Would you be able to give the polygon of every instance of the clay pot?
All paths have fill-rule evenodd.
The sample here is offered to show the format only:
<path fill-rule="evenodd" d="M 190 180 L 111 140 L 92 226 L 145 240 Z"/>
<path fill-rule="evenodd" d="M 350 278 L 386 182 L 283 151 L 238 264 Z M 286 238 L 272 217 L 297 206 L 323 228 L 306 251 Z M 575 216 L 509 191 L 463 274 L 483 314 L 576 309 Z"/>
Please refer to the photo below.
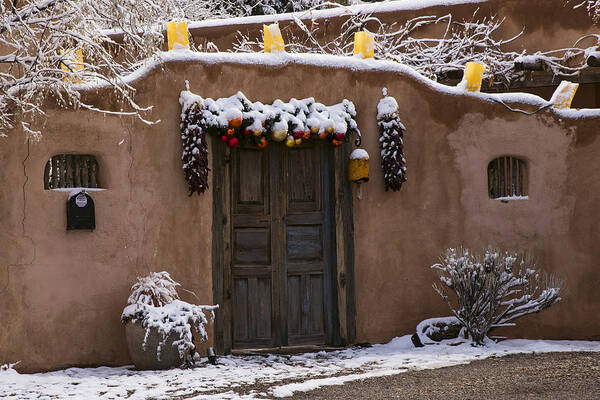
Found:
<path fill-rule="evenodd" d="M 157 347 L 161 340 L 161 337 L 156 328 L 151 328 L 146 342 L 145 351 L 143 347 L 144 338 L 146 333 L 140 322 L 133 323 L 129 321 L 125 326 L 127 344 L 130 357 L 136 368 L 140 370 L 148 370 L 167 369 L 179 367 L 184 363 L 179 354 L 177 346 L 173 346 L 173 342 L 180 339 L 176 332 L 172 332 L 168 337 L 166 341 L 161 347 L 160 360 L 158 360 L 157 353 Z"/>

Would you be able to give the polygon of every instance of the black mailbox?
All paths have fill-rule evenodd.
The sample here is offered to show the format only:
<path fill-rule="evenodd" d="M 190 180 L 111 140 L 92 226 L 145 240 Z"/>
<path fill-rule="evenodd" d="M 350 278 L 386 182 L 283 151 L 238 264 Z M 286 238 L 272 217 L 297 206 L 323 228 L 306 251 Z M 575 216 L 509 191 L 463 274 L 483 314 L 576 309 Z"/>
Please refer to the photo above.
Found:
<path fill-rule="evenodd" d="M 95 230 L 95 209 L 93 199 L 86 193 L 83 191 L 75 195 L 71 196 L 67 203 L 67 230 L 73 230 L 77 229 L 82 230 Z"/>

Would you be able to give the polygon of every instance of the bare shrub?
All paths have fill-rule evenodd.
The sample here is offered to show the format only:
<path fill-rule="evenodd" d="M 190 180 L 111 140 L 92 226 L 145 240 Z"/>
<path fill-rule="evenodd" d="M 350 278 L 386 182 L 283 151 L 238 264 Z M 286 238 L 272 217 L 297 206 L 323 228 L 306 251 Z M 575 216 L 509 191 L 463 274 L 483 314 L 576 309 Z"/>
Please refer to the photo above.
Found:
<path fill-rule="evenodd" d="M 157 307 L 161 307 L 171 303 L 179 298 L 176 287 L 181 285 L 174 281 L 166 271 L 160 272 L 152 272 L 147 276 L 137 278 L 137 282 L 132 286 L 130 295 L 128 301 L 128 305 L 139 303 Z"/>
<path fill-rule="evenodd" d="M 483 344 L 490 330 L 499 327 L 514 326 L 517 318 L 544 310 L 561 300 L 559 296 L 563 283 L 548 275 L 536 271 L 537 267 L 533 258 L 528 254 L 522 254 L 490 248 L 486 249 L 483 254 L 460 248 L 449 248 L 440 259 L 441 262 L 431 267 L 439 271 L 442 286 L 433 285 L 434 289 L 448 304 L 452 312 L 465 328 L 473 341 L 479 345 Z M 447 288 L 456 294 L 456 305 L 451 301 L 446 293 Z"/>

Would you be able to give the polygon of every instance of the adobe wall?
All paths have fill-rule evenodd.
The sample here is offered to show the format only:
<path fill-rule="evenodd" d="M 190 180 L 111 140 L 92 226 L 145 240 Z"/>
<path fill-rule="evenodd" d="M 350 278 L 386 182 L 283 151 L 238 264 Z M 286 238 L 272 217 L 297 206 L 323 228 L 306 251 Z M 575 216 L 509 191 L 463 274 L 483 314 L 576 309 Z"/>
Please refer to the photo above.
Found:
<path fill-rule="evenodd" d="M 27 149 L 22 132 L 13 132 L 8 139 L 3 139 L 0 151 L 3 166 L 0 170 L 0 219 L 2 226 L 0 233 L 0 358 L 3 362 L 22 360 L 18 370 L 29 371 L 72 365 L 121 365 L 130 363 L 120 316 L 135 278 L 152 272 L 166 270 L 187 289 L 197 293 L 198 300 L 180 290 L 184 300 L 202 304 L 212 304 L 211 226 L 212 222 L 212 193 L 209 189 L 203 197 L 188 197 L 180 160 L 179 115 L 178 92 L 165 88 L 153 94 L 154 81 L 147 81 L 138 88 L 152 93 L 145 100 L 159 106 L 161 115 L 172 116 L 152 128 L 131 118 L 122 118 L 85 111 L 51 111 L 43 129 L 43 139 Z M 70 192 L 44 190 L 43 177 L 44 166 L 49 157 L 63 153 L 94 154 L 100 165 L 99 181 L 106 190 L 89 192 L 95 203 L 96 231 L 66 231 L 66 202 Z"/>
<path fill-rule="evenodd" d="M 462 4 L 430 6 L 422 6 L 417 9 L 401 9 L 402 5 L 399 1 L 396 10 L 389 10 L 390 4 L 379 4 L 375 3 L 364 6 L 377 10 L 377 7 L 388 7 L 388 11 L 375 11 L 370 14 L 386 25 L 394 23 L 400 25 L 413 18 L 426 15 L 440 17 L 451 13 L 454 22 L 471 21 L 475 13 L 475 21 L 494 16 L 499 20 L 506 18 L 493 38 L 507 40 L 523 31 L 523 36 L 505 48 L 520 52 L 525 49 L 528 54 L 572 46 L 577 39 L 591 32 L 598 31 L 584 7 L 573 9 L 573 4 L 565 5 L 560 1 L 536 0 L 491 0 L 482 2 L 470 2 L 466 1 Z M 221 23 L 214 21 L 192 23 L 191 33 L 196 43 L 202 46 L 211 41 L 222 51 L 229 51 L 238 39 L 238 31 L 255 40 L 261 39 L 262 25 L 278 21 L 284 35 L 288 33 L 301 34 L 300 30 L 292 21 L 292 16 L 288 14 L 252 17 L 235 19 L 235 24 L 225 20 Z M 319 26 L 317 37 L 321 37 L 325 40 L 331 40 L 343 32 L 343 24 L 349 19 L 348 15 L 329 15 L 332 11 L 326 10 L 322 13 L 316 12 L 311 14 L 307 12 L 294 14 L 310 27 L 311 16 Z M 426 28 L 418 30 L 425 38 L 435 35 L 442 36 L 445 26 L 441 26 L 434 28 Z M 369 23 L 366 28 L 376 32 L 378 26 L 374 23 Z M 350 7 L 355 13 L 359 7 Z"/>
<path fill-rule="evenodd" d="M 439 92 L 404 73 L 292 64 L 275 66 L 195 62 L 167 62 L 137 82 L 139 104 L 154 104 L 153 118 L 162 122 L 151 127 L 134 120 L 83 111 L 51 111 L 42 141 L 27 148 L 19 131 L 3 141 L 0 195 L 0 261 L 0 320 L 5 321 L 0 334 L 0 362 L 22 360 L 20 370 L 29 371 L 69 365 L 121 365 L 129 362 L 119 317 L 135 277 L 150 271 L 167 269 L 185 287 L 198 293 L 200 303 L 212 303 L 211 253 L 212 193 L 188 198 L 180 161 L 179 114 L 178 96 L 188 78 L 192 91 L 204 97 L 225 97 L 241 90 L 249 99 L 270 102 L 276 99 L 314 97 L 318 101 L 330 105 L 348 97 L 356 106 L 363 142 L 371 157 L 371 181 L 362 186 L 361 200 L 354 196 L 355 276 L 357 315 L 357 342 L 382 342 L 412 332 L 421 319 L 450 314 L 431 287 L 437 276 L 429 267 L 446 247 L 461 245 L 478 248 L 489 244 L 518 249 L 533 249 L 544 268 L 565 278 L 568 286 L 563 301 L 541 315 L 530 317 L 506 333 L 516 337 L 588 339 L 600 339 L 600 303 L 595 289 L 600 283 L 596 260 L 600 259 L 599 206 L 600 184 L 594 174 L 600 167 L 597 119 L 559 119 L 548 111 L 532 116 L 508 112 L 504 107 L 474 97 Z M 65 193 L 43 190 L 43 167 L 50 155 L 64 152 L 97 154 L 106 191 L 91 193 L 96 203 L 97 230 L 93 232 L 65 232 Z M 383 86 L 398 100 L 401 118 L 406 126 L 405 147 L 409 179 L 398 193 L 383 191 L 375 115 Z M 520 155 L 529 163 L 529 200 L 501 203 L 487 198 L 486 164 L 497 155 Z M 102 92 L 95 102 L 110 104 L 110 95 Z"/>

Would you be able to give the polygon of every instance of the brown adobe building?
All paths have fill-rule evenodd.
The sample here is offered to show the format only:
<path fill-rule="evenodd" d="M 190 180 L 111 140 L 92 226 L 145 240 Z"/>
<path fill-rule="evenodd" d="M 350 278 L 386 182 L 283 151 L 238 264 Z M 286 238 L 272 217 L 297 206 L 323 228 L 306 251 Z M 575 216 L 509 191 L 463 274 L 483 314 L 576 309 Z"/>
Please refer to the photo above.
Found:
<path fill-rule="evenodd" d="M 414 331 L 416 324 L 427 317 L 448 315 L 448 309 L 430 287 L 437 275 L 429 268 L 445 248 L 462 245 L 479 249 L 490 244 L 511 249 L 533 249 L 544 269 L 565 279 L 567 285 L 563 301 L 541 314 L 521 320 L 516 328 L 501 332 L 512 337 L 600 340 L 600 307 L 598 261 L 600 257 L 600 182 L 595 175 L 600 168 L 599 117 L 587 112 L 560 114 L 550 109 L 530 116 L 514 112 L 480 97 L 441 91 L 401 69 L 354 68 L 297 61 L 272 65 L 250 63 L 243 55 L 219 63 L 207 55 L 205 60 L 165 62 L 135 82 L 139 104 L 154 104 L 153 119 L 162 121 L 152 127 L 130 118 L 80 111 L 49 109 L 41 143 L 24 143 L 22 132 L 14 131 L 3 141 L 0 198 L 0 322 L 0 363 L 21 360 L 20 371 L 35 371 L 74 366 L 129 364 L 120 314 L 136 276 L 164 269 L 200 299 L 182 293 L 185 300 L 222 306 L 211 340 L 223 351 L 239 348 L 314 344 L 339 345 L 364 342 L 382 342 Z M 241 91 L 252 101 L 313 97 L 323 104 L 335 104 L 346 98 L 355 104 L 364 146 L 371 156 L 371 180 L 359 188 L 344 177 L 351 142 L 336 150 L 316 148 L 290 151 L 275 145 L 264 151 L 227 151 L 218 140 L 210 142 L 210 189 L 201 196 L 188 197 L 181 167 L 180 115 L 179 94 L 188 79 L 195 94 L 216 99 Z M 535 0 L 477 3 L 380 14 L 381 20 L 409 18 L 417 14 L 469 16 L 479 6 L 482 13 L 506 16 L 506 36 L 525 25 L 524 48 L 542 50 L 569 45 L 582 35 L 598 30 L 582 10 L 567 13 L 551 2 Z M 65 205 L 70 191 L 44 190 L 44 170 L 49 159 L 58 154 L 93 155 L 97 161 L 97 179 L 102 191 L 89 191 L 95 203 L 96 230 L 67 230 Z M 408 180 L 398 193 L 383 191 L 375 113 L 384 86 L 397 100 L 404 125 Z M 487 168 L 490 161 L 504 156 L 517 157 L 526 164 L 526 200 L 502 202 L 489 198 Z M 593 68 L 581 75 L 582 85 L 572 107 L 598 108 L 600 96 L 597 74 Z M 545 74 L 513 89 L 537 93 L 549 100 L 553 87 Z M 193 29 L 194 38 L 219 36 L 230 42 L 226 27 Z M 89 102 L 110 108 L 111 93 L 89 93 Z M 531 105 L 510 103 L 514 108 L 533 109 Z M 241 271 L 235 265 L 255 266 Z M 294 261 L 298 269 L 286 269 Z"/>

